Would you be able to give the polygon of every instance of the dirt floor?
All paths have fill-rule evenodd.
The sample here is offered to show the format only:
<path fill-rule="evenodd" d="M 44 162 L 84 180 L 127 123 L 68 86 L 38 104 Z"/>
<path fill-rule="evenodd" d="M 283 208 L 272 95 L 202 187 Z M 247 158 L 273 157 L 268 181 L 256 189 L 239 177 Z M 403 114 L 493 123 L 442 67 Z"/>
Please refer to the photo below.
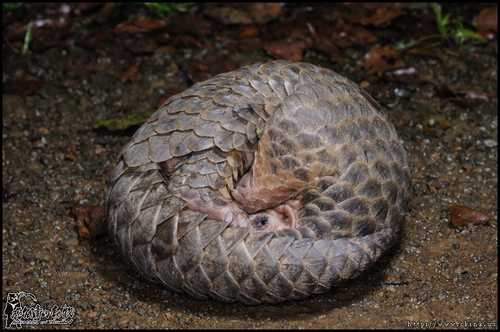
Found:
<path fill-rule="evenodd" d="M 457 14 L 464 28 L 484 37 L 485 41 L 467 37 L 461 45 L 458 35 L 430 38 L 412 47 L 398 50 L 394 48 L 426 36 L 439 35 L 434 9 L 431 4 L 383 5 L 206 4 L 160 10 L 139 5 L 67 4 L 31 5 L 3 9 L 3 147 L 2 152 L 3 206 L 3 245 L 2 292 L 3 324 L 12 324 L 12 307 L 23 307 L 21 328 L 188 328 L 192 329 L 261 328 L 497 328 L 498 310 L 498 201 L 497 4 L 480 5 L 472 4 L 442 6 L 442 14 L 450 13 L 448 28 L 458 29 Z M 382 105 L 393 122 L 408 153 L 412 172 L 412 197 L 401 239 L 374 267 L 360 277 L 320 295 L 278 305 L 250 306 L 195 300 L 185 294 L 171 292 L 147 282 L 123 262 L 117 249 L 105 234 L 88 240 L 84 225 L 97 220 L 99 211 L 117 155 L 141 122 L 168 97 L 215 74 L 278 58 L 304 61 L 330 68 L 362 85 Z M 21 52 L 30 21 L 34 27 L 26 53 Z M 46 320 L 50 310 L 61 315 Z"/>

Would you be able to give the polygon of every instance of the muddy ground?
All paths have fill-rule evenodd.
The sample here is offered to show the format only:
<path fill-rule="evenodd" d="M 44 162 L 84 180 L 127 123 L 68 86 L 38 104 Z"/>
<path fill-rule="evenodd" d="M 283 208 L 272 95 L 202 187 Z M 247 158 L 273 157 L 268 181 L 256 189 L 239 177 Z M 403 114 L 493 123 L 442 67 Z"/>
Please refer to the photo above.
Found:
<path fill-rule="evenodd" d="M 19 294 L 28 318 L 37 304 L 48 311 L 55 305 L 69 313 L 70 323 L 24 322 L 20 327 L 35 328 L 388 328 L 453 327 L 497 328 L 498 302 L 498 232 L 498 129 L 496 24 L 486 24 L 497 11 L 496 5 L 446 5 L 442 9 L 454 23 L 457 12 L 464 27 L 486 38 L 486 43 L 469 37 L 462 43 L 452 36 L 433 48 L 421 49 L 437 38 L 412 48 L 395 51 L 395 46 L 437 33 L 435 13 L 431 5 L 312 5 L 272 4 L 268 5 L 195 5 L 162 13 L 142 6 L 93 4 L 25 5 L 3 11 L 3 143 L 2 147 L 3 229 L 2 309 L 15 302 L 8 294 Z M 344 285 L 300 301 L 250 307 L 244 305 L 195 300 L 184 294 L 177 294 L 147 282 L 123 262 L 116 248 L 104 234 L 90 242 L 76 225 L 81 215 L 71 213 L 75 204 L 100 206 L 118 153 L 137 127 L 122 124 L 127 115 L 153 112 L 164 99 L 214 74 L 278 58 L 306 61 L 332 69 L 360 84 L 382 104 L 397 130 L 409 155 L 412 174 L 412 197 L 401 239 L 370 271 Z M 22 49 L 29 22 L 34 21 L 33 37 L 24 55 Z M 454 226 L 459 214 L 470 216 L 463 226 Z M 115 119 L 118 126 L 102 126 L 101 120 Z M 460 210 L 451 217 L 458 205 L 474 210 L 475 214 Z M 382 282 L 406 282 L 386 285 Z"/>

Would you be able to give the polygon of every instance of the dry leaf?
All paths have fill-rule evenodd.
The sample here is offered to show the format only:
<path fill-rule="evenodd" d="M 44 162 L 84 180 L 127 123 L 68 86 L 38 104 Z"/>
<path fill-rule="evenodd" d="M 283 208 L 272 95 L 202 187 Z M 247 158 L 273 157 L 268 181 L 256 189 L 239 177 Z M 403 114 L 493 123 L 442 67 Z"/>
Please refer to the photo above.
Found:
<path fill-rule="evenodd" d="M 107 233 L 107 229 L 105 221 L 106 212 L 104 211 L 104 207 L 101 205 L 89 206 L 85 206 L 77 203 L 73 203 L 71 213 L 77 218 L 76 225 L 78 233 L 80 240 L 85 241 L 92 241 L 98 236 Z"/>
<path fill-rule="evenodd" d="M 490 217 L 486 214 L 478 211 L 473 210 L 465 206 L 453 205 L 450 210 L 451 212 L 451 223 L 457 227 L 463 227 L 469 224 L 478 225 L 483 225 L 490 221 Z"/>
<path fill-rule="evenodd" d="M 384 72 L 390 70 L 404 67 L 404 63 L 397 51 L 393 49 L 388 46 L 375 46 L 368 52 L 365 55 L 361 62 L 362 67 L 371 73 L 376 73 L 379 75 Z"/>

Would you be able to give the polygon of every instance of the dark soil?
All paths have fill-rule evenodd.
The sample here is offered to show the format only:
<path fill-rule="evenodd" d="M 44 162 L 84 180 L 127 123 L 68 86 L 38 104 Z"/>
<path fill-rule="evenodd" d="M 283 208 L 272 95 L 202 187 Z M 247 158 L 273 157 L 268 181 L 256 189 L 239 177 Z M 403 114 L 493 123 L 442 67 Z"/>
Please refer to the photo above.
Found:
<path fill-rule="evenodd" d="M 189 6 L 187 13 L 173 10 L 164 17 L 140 5 L 80 4 L 27 4 L 3 11 L 3 148 L 2 152 L 3 206 L 3 309 L 9 305 L 9 293 L 27 292 L 36 296 L 37 302 L 27 295 L 20 302 L 26 308 L 75 308 L 71 324 L 51 324 L 42 320 L 21 326 L 35 328 L 336 328 L 497 327 L 498 205 L 497 4 L 444 5 L 454 28 L 457 11 L 464 27 L 487 38 L 487 43 L 467 37 L 461 46 L 457 38 L 448 38 L 439 46 L 425 50 L 426 43 L 397 52 L 393 47 L 437 33 L 434 8 L 428 4 L 393 5 L 206 4 Z M 195 300 L 185 294 L 176 294 L 145 281 L 121 260 L 119 253 L 105 234 L 85 239 L 84 225 L 93 222 L 90 213 L 98 213 L 116 157 L 138 126 L 123 122 L 132 114 L 151 114 L 165 98 L 215 74 L 278 58 L 311 62 L 334 70 L 360 84 L 385 107 L 407 149 L 412 171 L 412 199 L 401 239 L 371 270 L 347 284 L 302 301 L 252 307 Z M 26 54 L 21 54 L 29 21 L 36 26 Z M 479 216 L 457 206 L 463 206 L 488 216 Z M 465 213 L 465 226 L 454 226 Z M 381 284 L 387 282 L 405 281 L 407 284 Z M 103 121 L 113 119 L 115 126 Z"/>

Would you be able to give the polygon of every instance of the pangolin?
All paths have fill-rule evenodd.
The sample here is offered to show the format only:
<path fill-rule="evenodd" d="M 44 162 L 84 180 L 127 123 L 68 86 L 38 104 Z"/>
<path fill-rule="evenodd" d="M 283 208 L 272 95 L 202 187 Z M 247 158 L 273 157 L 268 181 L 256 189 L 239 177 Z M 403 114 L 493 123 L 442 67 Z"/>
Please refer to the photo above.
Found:
<path fill-rule="evenodd" d="M 279 60 L 261 64 L 256 64 L 218 75 L 169 98 L 136 133 L 120 153 L 105 198 L 110 233 L 125 258 L 147 279 L 174 291 L 184 291 L 197 298 L 249 304 L 278 303 L 288 299 L 302 299 L 312 294 L 318 294 L 359 275 L 376 261 L 394 242 L 404 220 L 404 214 L 409 199 L 410 175 L 407 155 L 393 126 L 379 105 L 358 85 L 331 70 L 306 63 Z"/>

